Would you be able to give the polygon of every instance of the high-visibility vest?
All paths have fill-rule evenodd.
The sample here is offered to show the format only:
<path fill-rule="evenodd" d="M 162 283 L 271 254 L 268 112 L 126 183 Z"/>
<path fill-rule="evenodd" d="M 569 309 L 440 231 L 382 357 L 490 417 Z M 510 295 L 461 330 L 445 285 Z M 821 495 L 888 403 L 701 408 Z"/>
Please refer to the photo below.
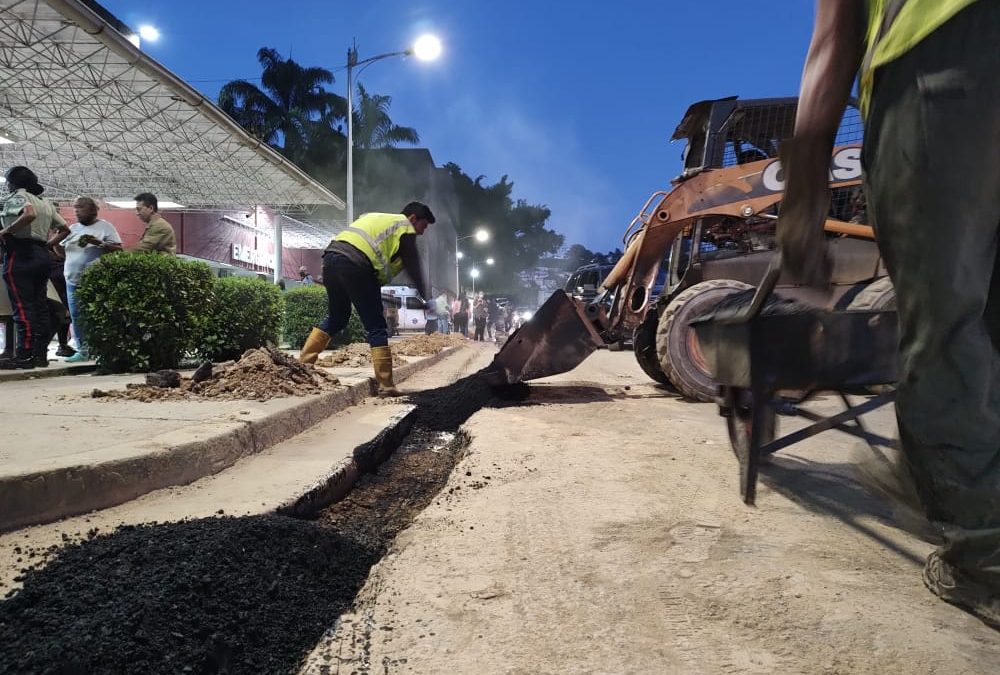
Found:
<path fill-rule="evenodd" d="M 963 9 L 977 0 L 868 0 L 869 17 L 866 38 L 867 47 L 860 74 L 860 105 L 863 115 L 867 116 L 875 69 L 900 57 Z"/>
<path fill-rule="evenodd" d="M 403 214 L 367 213 L 337 235 L 334 240 L 350 244 L 365 254 L 371 262 L 381 283 L 386 284 L 402 270 L 402 260 L 397 256 L 400 246 L 401 237 L 406 234 L 416 234 L 416 230 Z"/>

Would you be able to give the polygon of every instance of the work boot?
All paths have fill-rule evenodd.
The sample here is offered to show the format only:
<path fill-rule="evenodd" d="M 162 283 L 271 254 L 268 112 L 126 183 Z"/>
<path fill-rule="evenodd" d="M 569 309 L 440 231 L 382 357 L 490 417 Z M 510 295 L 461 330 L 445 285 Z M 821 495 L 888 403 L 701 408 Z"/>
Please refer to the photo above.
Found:
<path fill-rule="evenodd" d="M 321 352 L 324 351 L 330 342 L 331 336 L 320 329 L 314 327 L 305 342 L 302 348 L 298 359 L 299 363 L 306 364 L 314 364 L 317 360 Z"/>
<path fill-rule="evenodd" d="M 61 344 L 58 349 L 55 353 L 56 356 L 63 357 L 70 357 L 77 353 L 73 347 L 68 344 Z"/>
<path fill-rule="evenodd" d="M 942 559 L 936 550 L 929 555 L 922 574 L 925 586 L 941 599 L 970 613 L 994 629 L 1000 629 L 1000 596 L 992 592 L 990 588 L 965 577 L 961 571 Z"/>
<path fill-rule="evenodd" d="M 389 346 L 371 347 L 371 354 L 375 376 L 378 386 L 378 395 L 381 397 L 389 397 L 400 396 L 403 394 L 394 386 L 393 375 L 393 369 L 391 352 Z"/>

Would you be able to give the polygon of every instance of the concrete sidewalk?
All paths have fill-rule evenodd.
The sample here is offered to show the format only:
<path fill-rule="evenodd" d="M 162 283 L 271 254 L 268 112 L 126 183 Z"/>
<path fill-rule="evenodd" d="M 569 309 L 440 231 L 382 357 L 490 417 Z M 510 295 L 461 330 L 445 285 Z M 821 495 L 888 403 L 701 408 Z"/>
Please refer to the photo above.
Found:
<path fill-rule="evenodd" d="M 343 386 L 322 394 L 265 401 L 165 401 L 148 403 L 90 398 L 92 389 L 119 389 L 144 380 L 144 375 L 51 377 L 0 382 L 0 423 L 6 431 L 0 449 L 0 531 L 46 522 L 118 504 L 159 488 L 185 484 L 224 469 L 243 457 L 263 450 L 372 395 L 374 387 L 370 368 L 329 368 Z M 406 357 L 409 363 L 394 370 L 398 383 L 461 349 L 452 348 L 430 357 Z"/>

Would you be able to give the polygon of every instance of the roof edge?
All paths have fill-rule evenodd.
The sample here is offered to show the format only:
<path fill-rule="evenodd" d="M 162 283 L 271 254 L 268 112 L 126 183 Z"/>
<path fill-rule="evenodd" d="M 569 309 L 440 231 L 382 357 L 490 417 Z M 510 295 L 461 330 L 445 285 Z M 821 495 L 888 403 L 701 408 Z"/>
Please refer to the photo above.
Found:
<path fill-rule="evenodd" d="M 136 47 L 118 29 L 82 0 L 45 0 L 46 4 L 76 23 L 84 30 L 124 58 L 133 66 L 139 68 L 172 89 L 190 105 L 200 110 L 213 121 L 240 138 L 253 151 L 292 174 L 304 184 L 311 184 L 316 191 L 328 197 L 330 204 L 342 209 L 346 207 L 346 203 L 337 195 L 321 184 L 264 142 L 254 137 L 204 95 L 196 90 L 179 77 Z"/>

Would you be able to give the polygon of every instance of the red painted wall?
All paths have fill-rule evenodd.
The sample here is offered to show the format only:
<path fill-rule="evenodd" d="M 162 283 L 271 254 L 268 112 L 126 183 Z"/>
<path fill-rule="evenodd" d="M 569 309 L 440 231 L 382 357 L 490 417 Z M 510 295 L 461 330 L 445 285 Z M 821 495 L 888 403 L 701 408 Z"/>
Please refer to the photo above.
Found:
<path fill-rule="evenodd" d="M 272 214 L 261 210 L 245 219 L 247 212 L 184 212 L 162 211 L 161 215 L 173 225 L 177 239 L 178 253 L 232 265 L 271 275 L 271 269 L 265 266 L 255 265 L 236 260 L 232 256 L 233 244 L 264 252 L 273 257 L 274 248 L 273 236 L 252 227 L 239 225 L 245 220 L 267 230 L 272 227 Z M 141 237 L 145 226 L 131 209 L 103 208 L 99 216 L 114 225 L 118 231 L 126 250 L 134 249 Z M 282 262 L 283 278 L 298 279 L 298 268 L 304 265 L 316 278 L 322 275 L 322 250 L 283 247 Z M 64 207 L 59 210 L 68 224 L 77 220 L 72 208 Z"/>

